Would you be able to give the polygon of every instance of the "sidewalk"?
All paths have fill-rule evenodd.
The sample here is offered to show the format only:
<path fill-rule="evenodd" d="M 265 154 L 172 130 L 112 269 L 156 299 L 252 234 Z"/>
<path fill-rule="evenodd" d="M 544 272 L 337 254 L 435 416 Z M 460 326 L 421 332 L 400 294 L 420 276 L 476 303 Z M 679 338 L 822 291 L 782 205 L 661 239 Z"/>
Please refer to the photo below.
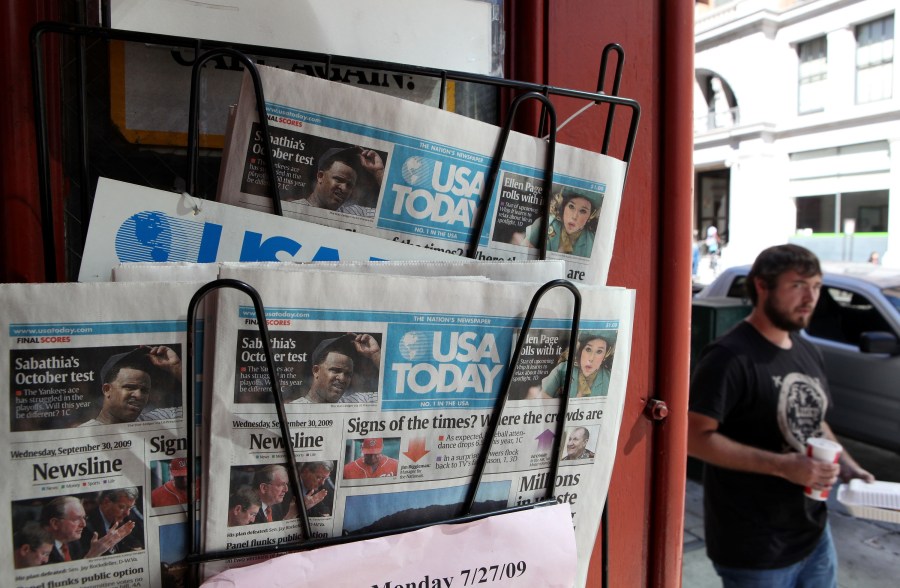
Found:
<path fill-rule="evenodd" d="M 852 517 L 835 498 L 837 492 L 833 492 L 828 502 L 830 522 L 839 560 L 839 573 L 838 584 L 840 588 L 896 588 L 900 570 L 900 525 Z M 721 588 L 721 583 L 706 555 L 703 528 L 703 492 L 701 483 L 688 479 L 686 491 L 684 546 L 682 585 L 686 588 Z"/>

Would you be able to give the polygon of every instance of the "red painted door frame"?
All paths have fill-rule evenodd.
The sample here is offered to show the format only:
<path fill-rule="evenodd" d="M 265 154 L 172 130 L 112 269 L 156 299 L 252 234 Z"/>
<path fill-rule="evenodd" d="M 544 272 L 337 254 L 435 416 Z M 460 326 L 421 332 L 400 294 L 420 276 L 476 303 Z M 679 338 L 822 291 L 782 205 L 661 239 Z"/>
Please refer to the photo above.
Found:
<path fill-rule="evenodd" d="M 588 0 L 507 0 L 508 50 L 507 77 L 588 91 L 596 90 L 601 53 L 607 42 L 620 43 L 626 55 L 620 94 L 638 100 L 642 106 L 641 123 L 621 207 L 609 284 L 638 290 L 629 382 L 608 504 L 609 527 L 608 574 L 610 586 L 681 586 L 690 315 L 690 245 L 692 186 L 693 3 L 658 0 L 619 2 Z M 558 134 L 559 142 L 599 151 L 604 119 L 592 108 Z M 646 404 L 653 398 L 665 401 L 670 411 L 665 421 L 654 421 L 647 417 Z M 598 538 L 593 554 L 588 586 L 601 586 L 601 546 Z M 565 121 L 583 102 L 553 99 L 559 121 Z M 537 118 L 535 109 L 531 118 L 516 125 L 523 132 L 533 132 Z M 623 142 L 624 132 L 617 132 L 610 154 Z"/>
<path fill-rule="evenodd" d="M 51 0 L 36 0 L 32 2 L 8 0 L 0 3 L 2 11 L 2 42 L 4 59 L 0 60 L 0 79 L 4 80 L 3 114 L 0 121 L 0 236 L 0 282 L 45 282 L 40 200 L 39 196 L 30 50 L 30 32 L 33 25 L 43 20 L 56 20 L 58 16 L 58 2 Z M 48 104 L 51 174 L 57 185 L 63 180 L 60 154 L 60 109 L 58 76 L 49 75 L 46 81 Z M 55 41 L 50 41 L 45 47 L 48 72 L 59 72 L 59 64 Z M 59 221 L 56 226 L 57 259 L 62 259 L 63 227 Z M 63 219 L 63 207 L 61 199 L 55 204 L 54 219 Z"/>

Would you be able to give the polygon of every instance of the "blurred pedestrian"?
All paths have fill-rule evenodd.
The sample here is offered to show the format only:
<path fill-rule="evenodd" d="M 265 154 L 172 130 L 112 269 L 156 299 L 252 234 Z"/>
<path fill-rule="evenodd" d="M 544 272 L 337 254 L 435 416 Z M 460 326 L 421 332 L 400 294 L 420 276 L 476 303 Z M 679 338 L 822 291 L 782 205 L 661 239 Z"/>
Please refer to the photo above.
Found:
<path fill-rule="evenodd" d="M 837 587 L 837 559 L 828 524 L 826 503 L 805 496 L 804 489 L 829 490 L 839 476 L 847 482 L 854 477 L 873 482 L 875 476 L 860 467 L 845 450 L 837 463 L 816 462 L 805 454 L 806 439 L 812 437 L 835 438 L 824 418 L 830 402 L 822 355 L 798 332 L 809 324 L 822 284 L 820 262 L 809 250 L 796 245 L 781 245 L 764 250 L 755 261 L 746 280 L 747 293 L 754 306 L 749 316 L 704 350 L 693 373 L 690 389 L 688 453 L 706 462 L 704 477 L 704 518 L 707 552 L 726 588 L 754 586 L 805 587 Z"/>
<path fill-rule="evenodd" d="M 710 259 L 709 261 L 710 267 L 714 272 L 716 271 L 721 250 L 721 239 L 716 226 L 710 226 L 707 230 L 707 234 L 705 242 L 706 248 Z"/>
<path fill-rule="evenodd" d="M 694 230 L 692 241 L 692 280 L 696 279 L 698 275 L 701 255 L 700 249 L 700 245 L 697 239 L 697 232 L 698 231 Z"/>

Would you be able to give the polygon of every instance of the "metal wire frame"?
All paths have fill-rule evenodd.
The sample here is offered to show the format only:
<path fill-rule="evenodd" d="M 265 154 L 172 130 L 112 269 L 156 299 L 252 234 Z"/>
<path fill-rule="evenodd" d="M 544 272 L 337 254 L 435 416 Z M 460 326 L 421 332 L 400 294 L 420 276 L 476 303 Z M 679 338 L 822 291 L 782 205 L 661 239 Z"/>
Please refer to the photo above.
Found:
<path fill-rule="evenodd" d="M 187 368 L 189 386 L 186 418 L 187 459 L 189 464 L 196 464 L 196 441 L 194 437 L 196 406 L 195 384 L 197 380 L 194 370 L 196 337 L 196 311 L 201 300 L 209 293 L 217 289 L 228 288 L 238 290 L 248 295 L 252 301 L 263 347 L 273 395 L 280 424 L 281 433 L 285 442 L 285 452 L 288 465 L 288 476 L 294 498 L 300 506 L 299 511 L 301 529 L 305 537 L 309 537 L 310 531 L 309 523 L 298 474 L 296 458 L 290 444 L 290 429 L 284 408 L 284 400 L 272 353 L 264 309 L 259 293 L 247 283 L 233 279 L 217 279 L 201 287 L 190 300 L 187 313 Z M 195 503 L 188 506 L 188 543 L 191 554 L 200 552 L 200 539 L 196 527 L 196 512 Z M 188 496 L 196 501 L 196 467 L 188 466 Z"/>
<path fill-rule="evenodd" d="M 628 129 L 621 158 L 626 164 L 631 162 L 640 116 L 640 104 L 635 100 L 605 93 L 601 90 L 591 92 L 470 73 L 359 58 L 202 39 L 51 22 L 40 22 L 31 29 L 32 81 L 34 93 L 34 107 L 44 260 L 46 281 L 57 281 L 57 271 L 49 155 L 42 36 L 48 33 L 110 41 L 114 40 L 195 49 L 197 56 L 204 50 L 228 47 L 246 54 L 324 63 L 326 78 L 333 64 L 381 70 L 410 75 L 436 78 L 440 80 L 439 107 L 443 109 L 448 80 L 488 85 L 501 89 L 511 89 L 520 92 L 538 92 L 547 97 L 560 96 L 580 99 L 610 105 L 603 133 L 602 153 L 606 154 L 612 133 L 616 108 L 621 107 L 629 111 Z M 86 115 L 78 121 L 80 128 L 78 134 L 81 144 L 82 175 L 88 176 L 84 162 L 88 161 L 87 129 L 89 122 Z M 607 48 L 601 68 L 600 85 L 604 82 Z M 89 213 L 89 196 L 83 195 L 83 211 Z M 615 80 L 621 79 L 621 52 Z M 84 43 L 78 43 L 79 59 L 83 59 Z M 85 81 L 83 73 L 77 78 L 82 92 Z M 85 180 L 83 184 L 86 193 L 88 184 Z M 619 90 L 616 83 L 612 92 Z"/>
<path fill-rule="evenodd" d="M 550 118 L 550 133 L 545 162 L 544 174 L 545 190 L 543 213 L 544 227 L 548 226 L 550 211 L 550 198 L 552 183 L 556 142 L 556 111 L 549 99 L 541 93 L 535 92 L 529 92 L 517 97 L 511 104 L 506 123 L 501 130 L 486 180 L 484 189 L 482 193 L 485 197 L 476 216 L 473 220 L 472 233 L 469 247 L 468 258 L 476 258 L 481 237 L 489 206 L 490 199 L 496 185 L 503 156 L 516 112 L 521 103 L 527 100 L 537 100 L 543 103 L 542 112 L 542 125 L 545 118 Z M 539 245 L 541 261 L 546 259 L 546 245 L 547 239 L 546 230 L 541 230 Z"/>
<path fill-rule="evenodd" d="M 269 185 L 275 214 L 283 216 L 281 195 L 272 155 L 270 132 L 265 109 L 265 101 L 262 84 L 257 68 L 251 59 L 239 51 L 225 47 L 208 51 L 196 58 L 192 68 L 192 74 L 189 119 L 189 128 L 187 150 L 188 154 L 187 193 L 197 197 L 197 173 L 199 154 L 199 79 L 203 65 L 214 57 L 229 55 L 241 61 L 249 73 L 254 87 L 258 117 L 260 121 Z"/>
<path fill-rule="evenodd" d="M 566 373 L 572 374 L 581 307 L 581 297 L 576 287 L 569 281 L 560 279 L 547 282 L 533 296 L 521 328 L 515 349 L 508 365 L 500 395 L 498 396 L 469 486 L 461 515 L 451 519 L 420 524 L 389 530 L 325 538 L 312 539 L 295 457 L 289 441 L 284 443 L 288 465 L 289 481 L 299 508 L 301 530 L 305 539 L 277 544 L 212 552 L 201 553 L 200 536 L 197 531 L 196 484 L 196 471 L 193 466 L 188 468 L 188 494 L 195 502 L 188 505 L 188 554 L 184 560 L 191 565 L 191 574 L 195 573 L 197 564 L 219 560 L 308 550 L 330 545 L 343 544 L 414 531 L 434 525 L 466 523 L 496 515 L 512 513 L 555 504 L 556 481 L 559 464 L 559 449 L 564 428 L 571 378 L 566 379 L 558 411 L 549 472 L 550 479 L 544 499 L 531 504 L 508 507 L 500 510 L 476 514 L 472 512 L 501 416 L 505 408 L 513 374 L 539 303 L 543 296 L 552 289 L 562 287 L 569 289 L 574 299 Z M 186 419 L 187 427 L 187 459 L 189 464 L 196 464 L 196 441 L 194 435 L 196 407 L 194 384 L 197 380 L 194 372 L 196 345 L 196 310 L 201 300 L 210 292 L 224 288 L 236 289 L 248 295 L 252 300 L 266 360 L 283 439 L 290 440 L 291 434 L 271 349 L 265 317 L 265 310 L 258 292 L 251 286 L 239 280 L 219 279 L 202 286 L 194 295 L 189 304 L 187 318 L 187 371 L 191 389 L 188 395 Z"/>
<path fill-rule="evenodd" d="M 551 452 L 550 475 L 552 476 L 547 488 L 546 500 L 551 500 L 555 494 L 560 442 L 564 429 L 565 417 L 568 406 L 569 392 L 574 365 L 581 308 L 581 296 L 576 287 L 569 280 L 559 279 L 545 283 L 534 295 L 527 312 L 512 356 L 504 380 L 501 393 L 495 404 L 484 442 L 480 450 L 479 457 L 473 477 L 475 484 L 470 487 L 466 503 L 466 514 L 470 513 L 474 505 L 476 497 L 499 424 L 500 419 L 505 408 L 513 375 L 539 303 L 543 296 L 552 289 L 562 287 L 567 289 L 572 293 L 574 300 L 566 371 L 566 375 L 557 416 L 557 428 Z"/>

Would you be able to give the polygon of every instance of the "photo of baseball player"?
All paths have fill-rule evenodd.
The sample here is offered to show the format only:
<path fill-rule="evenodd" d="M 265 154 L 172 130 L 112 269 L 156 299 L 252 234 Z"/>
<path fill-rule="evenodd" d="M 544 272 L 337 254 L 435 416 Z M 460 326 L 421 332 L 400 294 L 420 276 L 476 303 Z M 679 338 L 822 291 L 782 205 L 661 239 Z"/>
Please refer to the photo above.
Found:
<path fill-rule="evenodd" d="M 336 337 L 326 338 L 319 342 L 311 355 L 310 367 L 312 379 L 310 389 L 302 396 L 292 401 L 292 404 L 344 403 L 362 403 L 375 402 L 377 398 L 377 390 L 378 373 L 381 357 L 381 348 L 377 339 L 369 333 L 349 333 Z"/>
<path fill-rule="evenodd" d="M 346 462 L 343 469 L 343 480 L 392 477 L 397 476 L 399 463 L 400 438 L 385 439 L 371 437 L 363 439 L 347 441 L 346 456 Z M 388 450 L 393 457 L 385 454 L 387 441 Z"/>
<path fill-rule="evenodd" d="M 156 507 L 180 505 L 188 503 L 188 471 L 186 458 L 181 457 L 170 460 L 156 461 L 151 461 L 151 477 L 154 486 L 151 492 L 151 506 Z M 199 478 L 196 491 L 200 495 Z"/>
<path fill-rule="evenodd" d="M 99 372 L 101 384 L 102 401 L 99 413 L 93 418 L 79 425 L 81 427 L 167 419 L 181 418 L 182 406 L 158 407 L 148 408 L 154 388 L 154 378 L 177 382 L 179 389 L 181 385 L 182 369 L 180 356 L 171 347 L 160 345 L 158 346 L 140 346 L 127 352 L 114 354 L 107 359 Z"/>
<path fill-rule="evenodd" d="M 375 206 L 385 171 L 384 155 L 372 149 L 359 146 L 348 147 L 333 147 L 326 150 L 317 157 L 316 172 L 312 191 L 304 198 L 299 199 L 294 202 L 317 208 L 330 210 L 372 219 L 375 215 Z"/>

